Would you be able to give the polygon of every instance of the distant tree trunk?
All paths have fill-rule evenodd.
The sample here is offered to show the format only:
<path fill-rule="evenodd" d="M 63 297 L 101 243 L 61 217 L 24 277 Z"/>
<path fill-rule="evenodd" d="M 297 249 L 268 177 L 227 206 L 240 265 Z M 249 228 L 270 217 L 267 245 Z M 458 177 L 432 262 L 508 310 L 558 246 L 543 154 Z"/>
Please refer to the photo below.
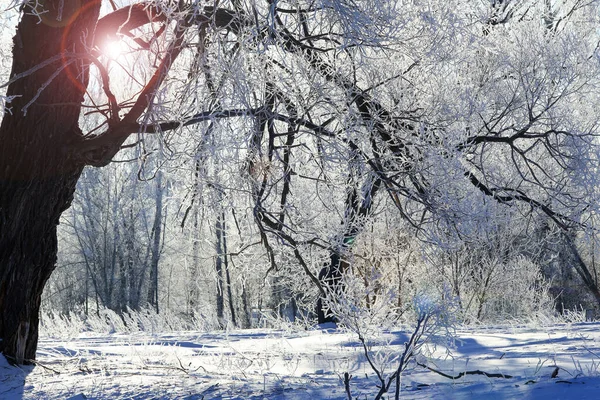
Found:
<path fill-rule="evenodd" d="M 248 294 L 246 289 L 246 285 L 244 282 L 242 289 L 242 305 L 244 313 L 243 312 L 242 321 L 242 328 L 251 328 L 251 311 L 248 298 Z"/>
<path fill-rule="evenodd" d="M 125 240 L 127 244 L 125 254 L 127 268 L 125 277 L 126 288 L 125 295 L 123 299 L 124 302 L 123 311 L 126 311 L 128 307 L 133 310 L 138 310 L 140 300 L 137 294 L 136 286 L 137 276 L 141 263 L 138 256 L 138 250 L 136 244 L 136 230 L 138 229 L 136 225 L 136 212 L 134 208 L 137 201 L 137 180 L 135 180 L 131 193 L 131 199 L 128 205 L 128 211 L 127 226 L 123 227 L 124 236 L 126 234 Z M 115 195 L 115 203 L 120 204 L 120 197 Z M 120 235 L 112 238 L 111 240 L 116 241 L 120 239 Z"/>
<path fill-rule="evenodd" d="M 600 291 L 597 285 L 586 264 L 581 257 L 580 253 L 574 242 L 574 235 L 570 235 L 564 234 L 564 238 L 570 251 L 573 258 L 573 266 L 579 275 L 583 282 L 586 287 L 594 297 L 599 306 L 600 304 Z"/>
<path fill-rule="evenodd" d="M 163 193 L 162 172 L 158 170 L 156 177 L 155 211 L 153 227 L 152 228 L 152 237 L 153 241 L 152 246 L 152 253 L 150 275 L 150 280 L 148 297 L 150 305 L 154 308 L 157 313 L 159 312 L 158 293 L 158 269 L 161 253 L 162 230 L 163 220 L 163 203 Z"/>
<path fill-rule="evenodd" d="M 114 224 L 115 235 L 106 239 L 105 246 L 114 248 L 113 255 L 118 261 L 119 280 L 118 278 L 119 292 L 113 303 L 114 307 L 113 309 L 121 313 L 125 312 L 128 307 L 135 309 L 132 287 L 135 273 L 135 262 L 134 258 L 135 246 L 135 233 L 136 229 L 134 219 L 133 205 L 131 203 L 128 208 L 122 215 L 123 225 L 121 234 L 120 224 Z M 117 219 L 119 214 L 113 214 Z M 118 202 L 116 196 L 114 202 Z M 121 242 L 124 242 L 122 247 Z"/>
<path fill-rule="evenodd" d="M 232 322 L 234 326 L 237 326 L 235 307 L 232 292 L 230 273 L 229 268 L 227 244 L 227 233 L 225 219 L 225 213 L 223 210 L 221 213 L 222 226 L 222 230 L 221 234 L 222 238 L 223 254 L 223 263 L 225 274 L 227 289 L 227 293 L 228 301 L 231 317 Z"/>
<path fill-rule="evenodd" d="M 223 251 L 222 236 L 223 228 L 221 216 L 221 212 L 217 216 L 215 227 L 216 233 L 216 254 L 215 267 L 217 275 L 217 285 L 216 289 L 217 293 L 216 304 L 217 317 L 220 325 L 224 327 L 224 296 L 223 283 L 224 279 L 223 274 Z"/>
<path fill-rule="evenodd" d="M 129 269 L 129 264 L 130 260 L 126 253 L 125 257 L 118 257 L 121 259 L 118 264 L 118 275 L 119 273 L 118 282 L 118 291 L 115 297 L 111 303 L 112 309 L 120 313 L 124 312 L 126 309 L 128 304 L 127 299 L 127 285 Z"/>
<path fill-rule="evenodd" d="M 84 307 L 84 311 L 86 318 L 89 314 L 89 269 L 86 264 L 85 273 L 85 290 Z"/>
<path fill-rule="evenodd" d="M 198 305 L 198 285 L 197 281 L 199 272 L 199 238 L 197 238 L 199 226 L 198 220 L 199 220 L 198 210 L 196 208 L 193 212 L 193 219 L 192 246 L 192 257 L 191 264 L 188 269 L 188 278 L 187 287 L 188 291 L 187 296 L 187 312 L 191 317 L 194 314 Z"/>
<path fill-rule="evenodd" d="M 7 96 L 15 96 L 9 106 L 11 111 L 5 114 L 0 129 L 0 349 L 8 359 L 20 364 L 34 358 L 38 340 L 38 316 L 43 288 L 55 267 L 57 251 L 57 227 L 61 213 L 70 206 L 75 188 L 83 167 L 73 156 L 73 145 L 82 139 L 78 124 L 79 115 L 89 71 L 85 62 L 58 56 L 63 51 L 82 53 L 91 45 L 92 35 L 84 36 L 82 32 L 93 32 L 99 14 L 100 2 L 65 0 L 42 2 L 49 9 L 41 20 L 31 12 L 31 3 L 27 3 L 14 38 L 12 78 L 29 71 L 29 76 L 11 81 L 7 91 Z M 60 5 L 63 14 L 60 22 L 56 17 Z M 44 62 L 48 64 L 32 72 L 30 70 Z"/>
<path fill-rule="evenodd" d="M 197 158 L 195 162 L 194 181 L 194 189 L 190 205 L 182 223 L 182 229 L 185 225 L 185 220 L 189 211 L 191 210 L 193 217 L 192 242 L 192 260 L 191 265 L 188 269 L 187 298 L 187 312 L 191 317 L 195 313 L 199 297 L 198 289 L 199 259 L 199 238 L 198 236 L 200 228 L 200 217 L 199 212 L 200 204 L 195 204 L 195 202 L 200 200 L 200 177 L 201 167 L 200 160 Z"/>

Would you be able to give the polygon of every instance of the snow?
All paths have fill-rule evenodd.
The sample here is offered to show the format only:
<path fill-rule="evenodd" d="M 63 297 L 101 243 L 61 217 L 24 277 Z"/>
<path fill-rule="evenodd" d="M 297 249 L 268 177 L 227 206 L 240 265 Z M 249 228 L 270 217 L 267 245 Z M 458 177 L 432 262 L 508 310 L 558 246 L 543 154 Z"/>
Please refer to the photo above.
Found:
<path fill-rule="evenodd" d="M 330 327 L 303 331 L 277 330 L 242 330 L 206 333 L 200 332 L 113 334 L 94 334 L 89 332 L 68 340 L 46 337 L 40 339 L 37 367 L 13 367 L 0 357 L 0 399 L 220 399 L 347 399 L 343 382 L 344 372 L 352 374 L 351 387 L 353 398 L 372 399 L 377 392 L 375 375 L 367 363 L 360 343 L 352 333 Z M 538 327 L 523 326 L 461 329 L 456 332 L 455 346 L 450 349 L 438 345 L 427 359 L 418 359 L 431 367 L 450 375 L 477 370 L 513 376 L 509 379 L 472 375 L 452 380 L 414 364 L 402 376 L 401 399 L 597 399 L 600 392 L 600 323 L 578 323 Z M 372 348 L 381 355 L 398 355 L 411 331 L 395 330 L 385 334 L 385 345 Z M 551 377 L 557 366 L 559 375 Z"/>

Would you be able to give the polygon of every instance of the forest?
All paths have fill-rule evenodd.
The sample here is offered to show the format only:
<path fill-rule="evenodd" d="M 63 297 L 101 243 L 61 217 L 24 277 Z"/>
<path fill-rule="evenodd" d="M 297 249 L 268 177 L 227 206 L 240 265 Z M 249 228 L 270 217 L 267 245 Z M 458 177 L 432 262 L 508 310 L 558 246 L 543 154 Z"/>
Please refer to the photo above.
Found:
<path fill-rule="evenodd" d="M 250 327 L 264 316 L 306 320 L 317 318 L 317 299 L 336 302 L 339 295 L 367 310 L 385 302 L 397 318 L 412 307 L 411 299 L 422 289 L 452 296 L 459 303 L 460 319 L 466 322 L 528 317 L 542 311 L 597 308 L 600 300 L 596 262 L 598 120 L 596 116 L 598 61 L 597 11 L 595 2 L 575 2 L 564 5 L 511 2 L 452 3 L 432 9 L 417 2 L 398 3 L 372 2 L 317 4 L 292 2 L 237 4 L 222 9 L 226 27 L 210 27 L 214 32 L 185 31 L 180 58 L 153 98 L 144 120 L 106 167 L 83 169 L 71 206 L 60 218 L 58 264 L 44 293 L 44 306 L 65 313 L 150 308 L 200 318 L 215 327 Z M 101 58 L 115 97 L 112 105 L 101 83 L 102 74 L 94 68 L 80 119 L 84 133 L 95 140 L 110 122 L 112 106 L 120 116 L 132 107 L 153 67 L 170 52 L 168 32 L 157 34 L 165 25 L 157 23 L 133 38 L 126 34 Z M 265 21 L 247 17 L 249 7 Z M 168 15 L 174 25 L 181 15 Z M 144 39 L 151 49 L 139 48 Z"/>
<path fill-rule="evenodd" d="M 209 1 L 45 0 L 2 0 L 0 59 L 0 273 L 0 350 L 12 364 L 35 364 L 40 321 L 119 319 L 133 325 L 140 314 L 171 321 L 181 330 L 227 331 L 253 328 L 338 326 L 355 333 L 370 364 L 367 336 L 409 324 L 417 335 L 407 341 L 405 355 L 416 359 L 420 345 L 435 329 L 555 320 L 579 313 L 590 322 L 600 315 L 599 249 L 600 151 L 600 3 L 594 0 L 451 0 L 443 2 L 414 0 L 220 0 Z M 398 391 L 405 356 L 387 381 L 379 374 L 381 388 Z"/>

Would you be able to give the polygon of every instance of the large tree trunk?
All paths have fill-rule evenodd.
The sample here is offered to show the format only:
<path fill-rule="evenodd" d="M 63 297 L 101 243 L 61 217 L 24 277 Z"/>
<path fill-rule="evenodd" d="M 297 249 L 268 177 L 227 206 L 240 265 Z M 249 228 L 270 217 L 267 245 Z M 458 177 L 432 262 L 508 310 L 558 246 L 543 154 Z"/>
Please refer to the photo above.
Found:
<path fill-rule="evenodd" d="M 35 358 L 38 336 L 38 315 L 43 287 L 55 267 L 57 248 L 56 229 L 61 213 L 69 207 L 77 181 L 84 165 L 77 160 L 76 144 L 81 141 L 81 131 L 77 125 L 88 77 L 87 63 L 67 53 L 84 53 L 91 43 L 100 5 L 98 1 L 74 0 L 49 0 L 37 3 L 36 12 L 43 16 L 41 19 L 32 14 L 31 5 L 26 5 L 14 39 L 12 79 L 7 91 L 8 96 L 15 96 L 2 120 L 0 131 L 0 350 L 9 360 L 20 364 Z"/>
<path fill-rule="evenodd" d="M 57 248 L 56 229 L 60 215 L 68 206 L 77 181 L 77 174 L 45 180 L 17 181 L 0 181 L 0 339 L 0 349 L 9 360 L 21 364 L 25 361 L 34 359 L 38 336 L 38 316 L 43 288 L 55 267 Z"/>
<path fill-rule="evenodd" d="M 335 296 L 341 294 L 344 289 L 343 284 L 343 276 L 345 271 L 348 267 L 348 263 L 344 261 L 338 252 L 331 250 L 330 255 L 330 260 L 321 270 L 319 274 L 319 279 L 323 286 L 327 288 L 331 295 Z M 321 324 L 331 322 L 337 322 L 336 318 L 332 314 L 328 313 L 327 308 L 324 303 L 324 299 L 320 297 L 317 301 L 316 310 L 318 324 Z"/>
<path fill-rule="evenodd" d="M 373 203 L 374 198 L 380 188 L 382 183 L 380 179 L 375 179 L 374 181 L 368 180 L 363 183 L 360 196 L 356 187 L 350 190 L 346 199 L 345 206 L 346 222 L 343 234 L 342 245 L 337 248 L 330 249 L 330 260 L 324 265 L 319 274 L 319 279 L 322 285 L 334 297 L 342 295 L 344 290 L 343 279 L 344 274 L 350 266 L 348 260 L 343 258 L 348 256 L 355 241 L 358 234 L 362 231 L 365 219 L 369 216 Z M 319 324 L 331 322 L 337 322 L 334 316 L 329 314 L 324 299 L 320 297 L 317 301 L 316 308 L 317 320 Z"/>

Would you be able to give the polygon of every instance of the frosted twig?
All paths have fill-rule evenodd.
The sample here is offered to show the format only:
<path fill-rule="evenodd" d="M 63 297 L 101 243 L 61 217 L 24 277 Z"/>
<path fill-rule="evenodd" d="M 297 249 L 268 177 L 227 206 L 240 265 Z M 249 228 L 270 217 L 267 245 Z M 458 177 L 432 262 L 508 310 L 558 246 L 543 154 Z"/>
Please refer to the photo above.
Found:
<path fill-rule="evenodd" d="M 25 71 L 15 75 L 5 83 L 0 85 L 0 89 L 6 87 L 16 81 L 20 79 L 30 75 L 42 68 L 52 63 L 61 59 L 65 54 L 59 54 L 46 60 Z"/>

